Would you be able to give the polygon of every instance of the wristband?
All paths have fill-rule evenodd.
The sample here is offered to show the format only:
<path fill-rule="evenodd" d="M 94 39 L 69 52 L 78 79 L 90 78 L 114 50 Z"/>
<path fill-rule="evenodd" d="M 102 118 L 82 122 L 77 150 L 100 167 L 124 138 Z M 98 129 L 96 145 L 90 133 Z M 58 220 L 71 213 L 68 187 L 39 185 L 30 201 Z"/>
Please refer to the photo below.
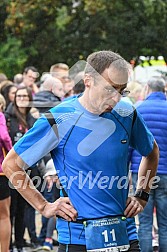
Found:
<path fill-rule="evenodd" d="M 149 197 L 149 193 L 146 192 L 142 190 L 138 190 L 138 192 L 137 190 L 134 196 L 135 197 L 139 198 L 147 202 L 148 202 Z"/>

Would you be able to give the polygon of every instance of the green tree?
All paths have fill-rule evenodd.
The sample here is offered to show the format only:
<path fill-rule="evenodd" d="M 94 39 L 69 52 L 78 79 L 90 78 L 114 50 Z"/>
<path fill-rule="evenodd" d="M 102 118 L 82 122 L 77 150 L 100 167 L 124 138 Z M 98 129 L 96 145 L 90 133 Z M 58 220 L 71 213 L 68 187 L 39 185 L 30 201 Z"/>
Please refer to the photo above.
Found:
<path fill-rule="evenodd" d="M 167 42 L 166 38 L 167 32 L 167 28 L 166 24 L 167 18 L 167 2 L 162 0 L 130 0 L 126 1 L 122 0 L 52 0 L 5 0 L 6 11 L 3 10 L 2 22 L 0 24 L 0 29 L 4 28 L 5 33 L 2 37 L 3 43 L 9 43 L 11 38 L 22 43 L 16 44 L 25 59 L 22 63 L 22 68 L 28 65 L 33 65 L 37 67 L 40 72 L 48 71 L 51 65 L 57 62 L 65 62 L 71 66 L 80 59 L 85 59 L 89 53 L 98 50 L 110 49 L 119 53 L 128 60 L 134 59 L 138 63 L 139 55 L 152 56 L 156 56 L 163 55 L 167 62 Z M 0 57 L 4 56 L 0 51 Z"/>
<path fill-rule="evenodd" d="M 8 37 L 6 42 L 2 43 L 1 44 L 0 63 L 0 72 L 1 72 L 5 73 L 8 77 L 10 80 L 10 78 L 12 79 L 15 74 L 18 73 L 22 72 L 22 68 L 24 64 L 27 60 L 27 57 L 22 46 L 22 42 L 19 40 L 18 40 L 15 38 Z"/>

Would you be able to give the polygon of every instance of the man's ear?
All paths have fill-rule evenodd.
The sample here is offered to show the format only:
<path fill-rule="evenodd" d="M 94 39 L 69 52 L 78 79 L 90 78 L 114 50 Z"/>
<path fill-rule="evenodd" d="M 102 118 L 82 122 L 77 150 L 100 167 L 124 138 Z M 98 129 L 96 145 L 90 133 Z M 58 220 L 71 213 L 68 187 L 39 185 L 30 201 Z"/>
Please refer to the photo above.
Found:
<path fill-rule="evenodd" d="M 92 79 L 92 76 L 91 76 L 87 74 L 85 74 L 84 79 L 85 87 L 90 87 Z"/>
<path fill-rule="evenodd" d="M 145 97 L 150 93 L 150 89 L 147 83 L 144 88 L 144 93 Z"/>
<path fill-rule="evenodd" d="M 146 83 L 145 89 L 147 93 L 150 91 L 149 85 L 147 84 Z"/>

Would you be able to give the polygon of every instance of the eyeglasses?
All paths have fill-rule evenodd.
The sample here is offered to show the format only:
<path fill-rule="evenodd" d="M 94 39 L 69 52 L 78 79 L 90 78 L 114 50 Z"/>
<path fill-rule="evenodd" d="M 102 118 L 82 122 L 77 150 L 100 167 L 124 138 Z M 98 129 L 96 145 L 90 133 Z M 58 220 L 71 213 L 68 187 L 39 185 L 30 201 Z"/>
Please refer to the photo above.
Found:
<path fill-rule="evenodd" d="M 110 96 L 111 97 L 113 97 L 119 94 L 124 97 L 128 96 L 130 92 L 131 91 L 127 90 L 125 86 L 121 88 L 121 86 L 118 90 L 117 88 L 110 85 L 111 86 L 106 86 L 105 88 L 103 83 L 107 82 L 107 84 L 109 84 L 108 82 L 103 79 L 104 80 L 96 80 L 98 79 L 94 77 L 94 80 L 98 83 L 102 85 L 100 86 L 103 86 L 104 91 L 105 89 L 106 94 Z"/>
<path fill-rule="evenodd" d="M 103 87 L 104 89 L 108 94 L 109 95 L 113 97 L 114 96 L 119 94 L 124 97 L 128 96 L 130 92 L 129 90 L 118 90 L 114 88 L 115 87 L 109 88 Z"/>
<path fill-rule="evenodd" d="M 27 95 L 16 95 L 17 98 L 27 98 L 29 96 Z"/>

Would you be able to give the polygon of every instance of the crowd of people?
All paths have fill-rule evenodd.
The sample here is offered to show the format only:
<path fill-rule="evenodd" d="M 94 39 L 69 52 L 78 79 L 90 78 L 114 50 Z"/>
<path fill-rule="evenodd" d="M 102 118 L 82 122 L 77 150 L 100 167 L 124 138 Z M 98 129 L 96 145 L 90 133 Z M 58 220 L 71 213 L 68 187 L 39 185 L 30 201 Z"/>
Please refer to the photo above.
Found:
<path fill-rule="evenodd" d="M 100 251 L 111 251 L 104 249 L 117 248 L 133 252 L 149 252 L 153 251 L 152 243 L 153 217 L 154 210 L 156 209 L 160 252 L 167 252 L 165 234 L 167 223 L 167 216 L 165 212 L 167 185 L 166 180 L 167 173 L 165 167 L 166 162 L 167 140 L 166 97 L 165 93 L 166 85 L 165 78 L 154 76 L 145 84 L 127 80 L 129 76 L 129 64 L 119 55 L 111 51 L 100 51 L 89 55 L 84 71 L 77 73 L 75 77 L 70 75 L 68 65 L 64 63 L 57 63 L 51 66 L 49 71 L 40 77 L 37 69 L 33 66 L 26 67 L 22 74 L 16 74 L 10 81 L 4 73 L 0 73 L 0 236 L 1 252 L 14 251 L 22 252 L 25 246 L 30 246 L 34 252 L 40 249 L 52 250 L 54 244 L 59 246 L 58 252 L 94 251 L 96 248 Z M 41 229 L 38 235 L 36 229 L 36 210 L 41 214 Z M 55 228 L 58 232 L 58 241 L 54 241 L 53 234 Z M 123 177 L 128 177 L 128 184 L 126 188 L 123 184 Z M 26 228 L 28 232 L 30 243 L 24 238 Z M 135 216 L 139 217 L 139 229 L 135 224 Z"/>
<path fill-rule="evenodd" d="M 0 90 L 1 94 L 0 98 L 1 110 L 1 144 L 4 151 L 8 152 L 14 145 L 33 125 L 39 116 L 46 111 L 62 102 L 64 98 L 71 97 L 76 94 L 74 87 L 74 81 L 69 76 L 69 67 L 65 64 L 59 63 L 51 66 L 50 73 L 43 74 L 39 82 L 36 81 L 39 76 L 37 69 L 35 67 L 31 66 L 25 68 L 22 74 L 16 74 L 11 82 L 4 74 L 0 74 Z M 2 235 L 0 235 L 1 247 L 1 252 L 11 251 L 15 248 L 21 252 L 25 246 L 29 246 L 35 251 L 41 248 L 45 248 L 47 250 L 51 250 L 53 247 L 53 231 L 55 230 L 56 220 L 55 218 L 49 218 L 42 217 L 42 227 L 39 236 L 37 238 L 35 219 L 35 209 L 19 194 L 17 190 L 6 185 L 8 181 L 1 169 L 0 185 L 3 189 L 0 193 L 1 197 L 0 204 L 0 219 L 3 218 L 6 224 L 0 222 Z M 54 166 L 49 170 L 47 164 L 52 157 L 48 154 L 34 166 L 27 169 L 27 173 L 31 178 L 40 177 L 41 181 L 40 185 L 35 185 L 37 184 L 34 180 L 34 185 L 40 190 L 45 181 L 47 182 L 45 187 L 41 189 L 44 197 L 51 202 L 59 198 L 59 192 L 54 183 L 51 187 L 50 179 L 50 175 L 54 175 Z M 78 94 L 84 91 L 83 79 L 80 79 L 75 88 L 78 86 Z M 24 238 L 25 228 L 27 228 L 30 239 L 30 244 Z M 1 152 L 1 165 L 4 158 L 4 152 Z M 3 215 L 3 208 L 7 211 Z M 11 242 L 8 249 L 9 240 Z M 56 240 L 54 244 L 59 244 Z M 46 172 L 44 170 L 46 166 Z"/>

